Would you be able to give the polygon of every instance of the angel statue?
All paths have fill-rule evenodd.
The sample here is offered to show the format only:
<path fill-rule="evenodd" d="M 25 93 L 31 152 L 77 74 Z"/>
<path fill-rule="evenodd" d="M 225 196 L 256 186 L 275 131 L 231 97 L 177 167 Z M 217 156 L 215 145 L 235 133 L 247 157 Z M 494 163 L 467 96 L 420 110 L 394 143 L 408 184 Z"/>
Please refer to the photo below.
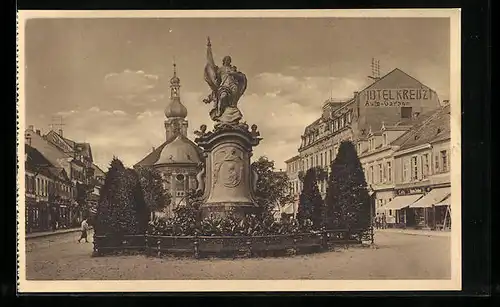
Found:
<path fill-rule="evenodd" d="M 212 91 L 208 97 L 202 101 L 205 103 L 214 103 L 213 107 L 209 114 L 212 120 L 216 122 L 216 126 L 223 124 L 227 124 L 231 125 L 238 124 L 243 115 L 237 107 L 238 101 L 245 91 L 247 86 L 247 79 L 244 73 L 237 70 L 236 66 L 231 65 L 231 56 L 224 56 L 222 63 L 222 68 L 215 65 L 212 53 L 210 39 L 208 36 L 207 51 L 207 62 L 205 66 L 204 75 L 205 80 L 210 87 Z"/>

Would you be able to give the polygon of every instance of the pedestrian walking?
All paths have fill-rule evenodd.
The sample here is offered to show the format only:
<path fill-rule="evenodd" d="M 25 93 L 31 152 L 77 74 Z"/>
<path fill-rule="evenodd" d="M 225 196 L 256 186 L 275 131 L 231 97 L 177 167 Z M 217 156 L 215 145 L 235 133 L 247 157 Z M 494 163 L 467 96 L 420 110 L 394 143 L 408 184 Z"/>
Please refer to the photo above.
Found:
<path fill-rule="evenodd" d="M 89 227 L 88 222 L 87 224 L 87 219 L 84 219 L 81 224 L 81 235 L 78 241 L 80 243 L 82 239 L 85 239 L 85 242 L 88 243 L 87 234 Z"/>

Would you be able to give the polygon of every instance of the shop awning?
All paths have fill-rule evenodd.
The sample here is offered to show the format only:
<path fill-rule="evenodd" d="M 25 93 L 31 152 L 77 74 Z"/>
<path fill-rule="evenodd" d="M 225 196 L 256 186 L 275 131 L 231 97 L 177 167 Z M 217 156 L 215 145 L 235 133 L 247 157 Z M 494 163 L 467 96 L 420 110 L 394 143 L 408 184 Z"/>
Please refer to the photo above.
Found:
<path fill-rule="evenodd" d="M 293 204 L 286 204 L 288 205 L 284 205 L 286 206 L 284 207 L 282 212 L 288 214 L 293 214 L 294 212 Z"/>
<path fill-rule="evenodd" d="M 444 199 L 451 194 L 450 188 L 437 188 L 432 190 L 420 199 L 414 203 L 410 205 L 410 208 L 429 208 L 438 203 L 444 200 Z"/>
<path fill-rule="evenodd" d="M 390 210 L 388 209 L 395 210 L 399 210 L 408 206 L 409 206 L 423 196 L 423 194 L 412 194 L 414 195 L 410 195 L 398 196 L 396 197 L 388 203 L 381 207 L 379 208 L 382 210 Z"/>
<path fill-rule="evenodd" d="M 440 202 L 435 204 L 434 206 L 450 206 L 451 202 L 451 195 L 452 194 L 448 195 L 445 199 Z"/>

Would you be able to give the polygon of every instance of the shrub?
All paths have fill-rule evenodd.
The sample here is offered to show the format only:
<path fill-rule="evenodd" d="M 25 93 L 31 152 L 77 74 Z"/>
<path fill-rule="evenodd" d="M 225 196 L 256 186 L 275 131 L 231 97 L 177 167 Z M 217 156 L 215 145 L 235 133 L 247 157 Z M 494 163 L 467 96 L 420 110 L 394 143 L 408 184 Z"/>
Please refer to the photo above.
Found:
<path fill-rule="evenodd" d="M 119 159 L 113 158 L 110 164 L 109 170 L 106 175 L 105 183 L 102 189 L 97 210 L 95 228 L 96 234 L 137 234 L 144 233 L 147 220 L 147 214 L 145 214 L 145 205 L 139 181 L 137 175 L 131 170 L 127 170 Z"/>
<path fill-rule="evenodd" d="M 309 220 L 312 221 L 314 227 L 319 228 L 323 225 L 323 200 L 320 194 L 318 187 L 318 176 L 320 175 L 318 170 L 314 168 L 310 168 L 306 173 L 304 179 L 303 189 L 300 195 L 299 200 L 299 205 L 297 217 L 302 224 L 309 223 L 305 221 Z"/>
<path fill-rule="evenodd" d="M 342 228 L 365 228 L 369 226 L 370 222 L 370 198 L 368 193 L 367 186 L 362 167 L 353 144 L 349 141 L 345 141 L 340 144 L 338 155 L 332 163 L 325 202 L 327 210 L 327 219 L 329 227 Z"/>

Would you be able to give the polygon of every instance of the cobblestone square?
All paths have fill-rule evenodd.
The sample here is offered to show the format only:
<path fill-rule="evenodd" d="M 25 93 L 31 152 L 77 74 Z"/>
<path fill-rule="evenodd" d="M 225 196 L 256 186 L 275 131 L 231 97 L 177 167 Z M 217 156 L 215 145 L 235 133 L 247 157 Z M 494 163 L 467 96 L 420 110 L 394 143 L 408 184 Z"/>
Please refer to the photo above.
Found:
<path fill-rule="evenodd" d="M 236 260 L 213 259 L 202 260 L 188 259 L 158 258 L 142 256 L 119 256 L 91 257 L 92 243 L 77 243 L 78 233 L 73 233 L 41 238 L 30 239 L 27 243 L 27 280 L 166 280 L 189 279 L 205 280 L 212 279 L 242 279 L 251 280 L 262 279 L 266 280 L 289 279 L 359 280 L 378 279 L 449 279 L 451 272 L 450 247 L 450 236 L 446 234 L 440 235 L 414 235 L 410 233 L 398 232 L 376 231 L 376 247 L 370 248 L 352 247 L 348 249 L 339 248 L 337 251 L 286 258 L 261 258 Z"/>

